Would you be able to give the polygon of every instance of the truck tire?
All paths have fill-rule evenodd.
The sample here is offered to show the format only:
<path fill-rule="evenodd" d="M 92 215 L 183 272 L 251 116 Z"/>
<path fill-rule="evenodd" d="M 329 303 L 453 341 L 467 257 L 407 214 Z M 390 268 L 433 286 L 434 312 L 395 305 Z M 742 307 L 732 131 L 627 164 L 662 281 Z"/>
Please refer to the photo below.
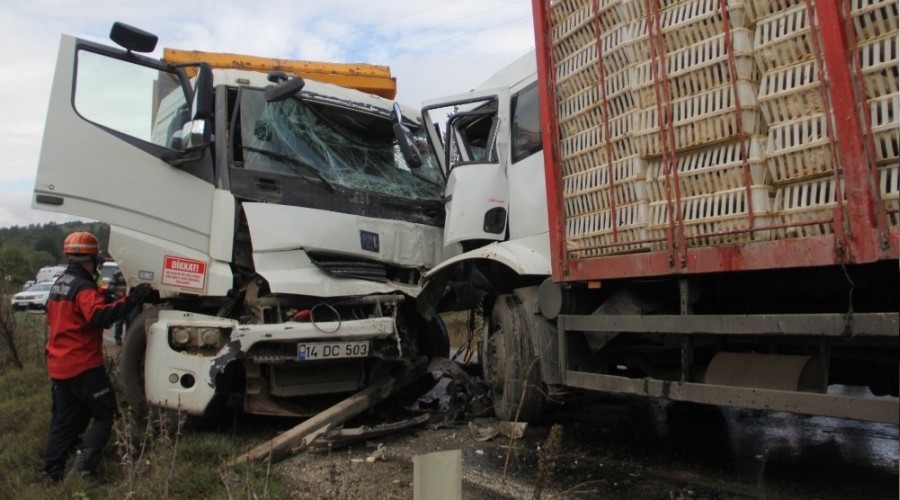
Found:
<path fill-rule="evenodd" d="M 122 386 L 124 399 L 131 411 L 133 416 L 140 418 L 147 414 L 149 408 L 147 404 L 144 389 L 144 355 L 146 350 L 147 330 L 158 319 L 159 311 L 164 307 L 154 306 L 145 310 L 138 315 L 127 330 L 122 349 L 122 353 L 119 365 L 119 376 Z"/>
<path fill-rule="evenodd" d="M 521 301 L 514 294 L 506 294 L 498 297 L 494 305 L 489 321 L 487 348 L 487 364 L 485 376 L 489 386 L 495 413 L 500 420 L 525 422 L 537 420 L 543 412 L 545 400 L 540 360 L 534 353 L 533 338 Z"/>

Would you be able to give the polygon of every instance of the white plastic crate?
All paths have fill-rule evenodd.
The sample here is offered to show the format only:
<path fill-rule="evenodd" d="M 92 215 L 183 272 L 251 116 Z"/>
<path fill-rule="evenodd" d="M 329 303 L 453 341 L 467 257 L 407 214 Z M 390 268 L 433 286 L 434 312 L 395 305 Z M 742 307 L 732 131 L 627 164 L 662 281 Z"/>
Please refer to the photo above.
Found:
<path fill-rule="evenodd" d="M 555 39 L 572 32 L 587 24 L 595 25 L 598 20 L 602 31 L 607 31 L 616 27 L 626 20 L 621 17 L 623 13 L 620 7 L 621 0 L 599 0 L 596 12 L 594 5 L 594 0 L 564 0 L 551 3 L 551 18 L 553 25 L 553 31 Z"/>
<path fill-rule="evenodd" d="M 645 166 L 638 157 L 634 156 L 613 162 L 612 167 L 613 177 L 612 186 L 610 182 L 608 163 L 603 163 L 585 171 L 573 173 L 563 177 L 564 200 L 567 216 L 578 215 L 611 208 L 614 200 L 616 206 L 621 206 L 647 200 Z"/>
<path fill-rule="evenodd" d="M 791 183 L 832 173 L 834 166 L 825 113 L 816 114 L 777 124 L 769 127 L 767 139 L 767 162 L 770 174 L 775 184 Z"/>
<path fill-rule="evenodd" d="M 898 26 L 900 22 L 900 15 L 898 15 L 898 4 L 896 0 L 851 0 L 851 13 L 853 20 L 854 30 L 858 43 L 886 36 L 897 36 Z"/>
<path fill-rule="evenodd" d="M 821 84 L 818 72 L 818 67 L 814 59 L 803 62 L 765 73 L 760 80 L 758 102 L 764 118 L 770 126 L 782 122 L 824 112 L 824 104 L 822 99 Z"/>
<path fill-rule="evenodd" d="M 630 112 L 617 117 L 613 117 L 608 120 L 602 121 L 596 126 L 574 135 L 568 136 L 561 136 L 560 140 L 561 152 L 563 159 L 599 148 L 608 141 L 615 141 L 628 137 L 629 135 L 632 118 Z"/>
<path fill-rule="evenodd" d="M 612 209 L 598 211 L 584 215 L 566 219 L 566 229 L 567 251 L 571 259 L 580 259 L 604 255 L 635 252 L 647 249 L 649 245 L 646 241 L 646 233 L 648 210 L 648 203 L 644 201 L 616 207 L 614 217 Z M 615 229 L 612 220 L 616 220 Z"/>
<path fill-rule="evenodd" d="M 579 172 L 583 172 L 604 164 L 609 163 L 608 159 L 611 153 L 613 162 L 636 155 L 630 135 L 614 138 L 609 144 L 609 149 L 606 142 L 601 142 L 597 146 L 587 150 L 579 151 L 573 154 L 562 158 L 561 165 L 562 175 L 565 176 Z"/>
<path fill-rule="evenodd" d="M 898 214 L 898 208 L 900 208 L 900 172 L 897 171 L 900 169 L 900 164 L 894 162 L 893 164 L 883 165 L 879 167 L 879 190 L 881 198 L 885 204 L 885 207 L 888 212 L 888 218 L 892 226 L 898 226 L 900 221 L 900 214 Z"/>
<path fill-rule="evenodd" d="M 603 114 L 600 106 L 601 98 L 601 92 L 599 86 L 589 86 L 589 87 L 565 99 L 560 100 L 557 108 L 558 118 L 562 136 L 568 137 L 597 126 L 602 120 Z"/>
<path fill-rule="evenodd" d="M 726 41 L 726 35 L 722 33 L 694 45 L 682 48 L 667 54 L 665 67 L 671 100 L 692 95 L 704 90 L 718 87 L 732 80 Z M 753 36 L 750 30 L 739 28 L 732 31 L 731 36 L 737 80 L 757 80 L 752 44 Z M 637 96 L 638 105 L 642 107 L 655 106 L 656 98 L 656 85 L 653 72 L 652 63 L 649 59 L 634 66 L 634 76 L 632 80 Z"/>
<path fill-rule="evenodd" d="M 806 3 L 802 2 L 795 6 L 762 19 L 757 24 L 755 41 L 757 65 L 765 72 L 813 59 L 816 53 L 812 38 Z M 852 14 L 864 74 L 876 71 L 888 71 L 893 64 L 893 77 L 889 82 L 892 89 L 897 90 L 896 66 L 897 62 L 897 40 L 898 26 L 896 1 L 891 4 L 883 0 L 854 0 Z M 867 90 L 870 96 L 880 96 L 891 92 L 892 90 L 873 92 L 871 88 L 872 83 L 867 81 Z"/>
<path fill-rule="evenodd" d="M 583 3 L 593 0 L 551 0 L 550 5 L 550 13 L 551 19 L 554 24 L 558 24 L 571 15 L 581 7 Z"/>
<path fill-rule="evenodd" d="M 590 86 L 567 98 L 560 100 L 557 110 L 561 129 L 565 137 L 569 136 L 597 126 L 602 125 L 604 116 L 614 118 L 633 111 L 637 107 L 630 87 L 632 67 L 605 77 L 606 104 L 604 101 L 604 95 L 599 84 Z"/>
<path fill-rule="evenodd" d="M 558 91 L 560 97 L 564 99 L 570 97 L 599 82 L 598 47 L 596 40 L 591 40 L 585 44 L 566 58 L 559 58 L 556 67 Z M 602 35 L 600 39 L 600 47 L 603 52 L 602 61 L 606 75 L 613 75 L 625 69 L 629 66 L 625 53 L 626 42 L 628 38 L 628 26 L 624 25 L 616 29 Z"/>
<path fill-rule="evenodd" d="M 758 21 L 764 18 L 781 12 L 805 1 L 803 0 L 747 0 L 747 10 L 751 18 Z"/>
<path fill-rule="evenodd" d="M 737 84 L 737 101 L 732 85 L 728 84 L 691 96 L 676 100 L 671 103 L 674 133 L 675 149 L 679 151 L 705 146 L 737 137 L 739 133 L 738 120 L 745 135 L 756 135 L 761 127 L 758 110 L 756 104 L 757 84 L 740 80 Z M 633 136 L 635 148 L 642 157 L 652 157 L 662 155 L 659 115 L 656 106 L 635 111 L 634 118 Z M 740 102 L 741 112 L 737 113 L 738 99 Z"/>
<path fill-rule="evenodd" d="M 773 231 L 764 228 L 771 227 L 772 219 L 771 186 L 751 186 L 749 191 L 745 188 L 733 189 L 692 197 L 683 197 L 678 204 L 674 199 L 670 205 L 668 201 L 650 203 L 650 219 L 648 225 L 648 238 L 654 241 L 654 248 L 659 249 L 664 247 L 667 233 L 675 207 L 679 207 L 685 236 L 692 246 L 701 246 L 771 239 Z M 751 227 L 751 209 L 753 214 L 753 222 Z"/>
<path fill-rule="evenodd" d="M 876 160 L 878 164 L 892 163 L 896 165 L 900 160 L 900 93 L 896 93 L 889 95 L 869 100 L 869 115 L 871 122 L 874 141 Z"/>
<path fill-rule="evenodd" d="M 759 20 L 756 27 L 754 43 L 756 60 L 758 65 L 763 72 L 767 72 L 809 60 L 815 55 L 806 3 L 802 1 L 797 5 Z"/>
<path fill-rule="evenodd" d="M 723 17 L 719 0 L 688 0 L 673 5 L 660 12 L 659 25 L 664 51 L 668 53 L 697 44 L 724 33 Z M 632 23 L 630 40 L 628 44 L 629 59 L 635 62 L 649 61 L 651 54 L 648 24 L 649 18 L 641 15 Z M 731 29 L 752 28 L 752 23 L 746 13 L 744 1 L 726 0 Z"/>
<path fill-rule="evenodd" d="M 896 31 L 894 34 L 876 39 L 859 45 L 858 49 L 867 97 L 871 99 L 896 93 L 900 87 L 900 78 L 898 78 L 898 41 Z"/>
<path fill-rule="evenodd" d="M 647 16 L 646 0 L 622 0 L 619 4 L 619 12 L 620 18 L 626 21 L 635 21 Z M 686 1 L 687 0 L 650 0 L 657 3 L 660 11 Z"/>
<path fill-rule="evenodd" d="M 677 175 L 677 183 L 681 197 L 701 196 L 717 192 L 741 188 L 748 184 L 741 155 L 741 140 L 734 140 L 723 144 L 676 156 L 675 170 Z M 666 164 L 661 158 L 646 161 L 648 198 L 651 203 L 665 201 L 669 198 L 667 194 L 667 184 L 674 200 L 674 186 L 676 175 L 666 175 Z M 750 185 L 770 185 L 764 154 L 764 138 L 757 136 L 747 138 L 744 147 L 747 152 L 747 160 Z"/>
<path fill-rule="evenodd" d="M 774 207 L 776 218 L 783 225 L 787 226 L 776 230 L 776 239 L 782 239 L 832 234 L 834 230 L 833 213 L 838 201 L 838 194 L 833 177 L 793 183 L 776 188 Z"/>
<path fill-rule="evenodd" d="M 554 55 L 558 61 L 576 52 L 581 48 L 596 39 L 596 25 L 591 11 L 592 0 L 578 1 L 559 2 L 552 8 L 552 12 L 557 12 L 556 6 L 563 5 L 574 7 L 574 11 L 567 15 L 553 15 L 552 36 L 552 45 L 554 49 Z M 585 4 L 581 8 L 574 4 Z"/>
<path fill-rule="evenodd" d="M 658 3 L 659 7 L 660 25 L 665 33 L 666 30 L 692 31 L 686 35 L 693 37 L 707 38 L 709 31 L 705 31 L 716 25 L 722 26 L 722 18 L 720 0 L 649 0 L 653 3 Z M 753 11 L 748 8 L 748 2 L 744 0 L 726 0 L 730 23 L 732 27 L 750 27 L 754 22 L 755 18 L 750 15 Z M 623 0 L 621 7 L 625 14 L 620 16 L 623 20 L 637 20 L 648 17 L 647 4 L 646 0 Z"/>

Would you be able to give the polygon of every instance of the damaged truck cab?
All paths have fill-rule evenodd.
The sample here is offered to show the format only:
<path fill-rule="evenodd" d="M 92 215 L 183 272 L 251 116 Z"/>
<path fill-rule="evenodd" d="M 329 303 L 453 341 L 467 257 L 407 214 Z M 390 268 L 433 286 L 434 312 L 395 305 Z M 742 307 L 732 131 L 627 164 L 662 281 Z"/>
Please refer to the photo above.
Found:
<path fill-rule="evenodd" d="M 442 241 L 444 177 L 428 150 L 407 164 L 394 130 L 406 131 L 404 146 L 424 143 L 417 113 L 394 105 L 395 82 L 386 67 L 304 62 L 168 50 L 162 60 L 138 54 L 155 49 L 156 36 L 116 23 L 110 36 L 123 50 L 63 35 L 52 91 L 32 207 L 101 220 L 111 225 L 110 250 L 130 285 L 149 282 L 160 295 L 156 304 L 142 313 L 127 333 L 120 365 L 127 402 L 182 410 L 192 415 L 208 414 L 226 403 L 256 414 L 308 415 L 417 358 L 448 354 L 447 334 L 439 318 L 426 323 L 415 312 L 422 274 L 444 258 Z"/>

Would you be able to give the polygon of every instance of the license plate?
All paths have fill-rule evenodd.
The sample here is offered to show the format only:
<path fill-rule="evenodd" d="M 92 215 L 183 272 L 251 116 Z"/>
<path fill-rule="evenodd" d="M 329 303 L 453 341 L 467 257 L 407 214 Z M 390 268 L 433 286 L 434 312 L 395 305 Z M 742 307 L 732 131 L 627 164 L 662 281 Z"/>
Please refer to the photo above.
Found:
<path fill-rule="evenodd" d="M 311 360 L 353 358 L 367 357 L 369 354 L 369 341 L 345 341 L 343 342 L 318 342 L 302 343 L 298 344 L 297 355 L 297 361 Z"/>

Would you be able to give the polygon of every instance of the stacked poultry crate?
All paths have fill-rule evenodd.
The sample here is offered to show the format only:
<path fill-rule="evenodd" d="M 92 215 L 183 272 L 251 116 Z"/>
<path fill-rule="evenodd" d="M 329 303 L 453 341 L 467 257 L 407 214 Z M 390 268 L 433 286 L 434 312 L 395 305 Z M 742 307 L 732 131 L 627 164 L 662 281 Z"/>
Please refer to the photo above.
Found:
<path fill-rule="evenodd" d="M 683 224 L 684 236 L 692 246 L 707 245 L 769 238 L 770 232 L 753 229 L 770 225 L 771 205 L 771 188 L 765 166 L 763 128 L 757 103 L 758 74 L 753 55 L 753 16 L 742 1 L 699 0 L 665 1 L 628 0 L 623 3 L 633 20 L 632 57 L 642 62 L 635 68 L 633 86 L 638 102 L 633 131 L 638 154 L 646 161 L 650 209 L 648 233 L 656 250 L 665 247 L 669 233 L 679 222 Z"/>
<path fill-rule="evenodd" d="M 569 255 L 574 259 L 640 250 L 646 244 L 647 200 L 644 163 L 636 156 L 631 134 L 632 119 L 635 103 L 631 90 L 633 63 L 626 55 L 632 25 L 621 14 L 619 0 L 560 0 L 551 5 L 553 55 L 555 63 L 565 217 Z"/>
<path fill-rule="evenodd" d="M 832 233 L 833 210 L 842 196 L 836 182 L 838 165 L 829 93 L 822 86 L 821 30 L 815 17 L 815 0 L 557 0 L 550 3 L 564 203 L 569 259 L 582 259 L 603 255 L 665 249 L 671 240 L 675 245 L 703 246 Z M 856 43 L 861 76 L 859 81 L 866 97 L 866 137 L 879 172 L 879 191 L 897 225 L 900 156 L 897 60 L 898 6 L 897 0 L 841 0 L 846 6 Z"/>
<path fill-rule="evenodd" d="M 758 18 L 755 42 L 756 61 L 762 72 L 758 98 L 768 128 L 766 153 L 768 168 L 775 187 L 774 207 L 783 228 L 777 231 L 776 238 L 786 238 L 833 233 L 833 209 L 845 195 L 835 180 L 835 169 L 839 168 L 834 128 L 821 73 L 823 66 L 814 0 L 755 0 L 750 4 Z M 849 0 L 864 89 L 869 109 L 868 118 L 872 133 L 873 158 L 878 166 L 881 197 L 896 211 L 898 190 L 898 112 L 897 35 L 898 17 L 896 0 Z M 898 224 L 895 214 L 891 223 Z"/>

